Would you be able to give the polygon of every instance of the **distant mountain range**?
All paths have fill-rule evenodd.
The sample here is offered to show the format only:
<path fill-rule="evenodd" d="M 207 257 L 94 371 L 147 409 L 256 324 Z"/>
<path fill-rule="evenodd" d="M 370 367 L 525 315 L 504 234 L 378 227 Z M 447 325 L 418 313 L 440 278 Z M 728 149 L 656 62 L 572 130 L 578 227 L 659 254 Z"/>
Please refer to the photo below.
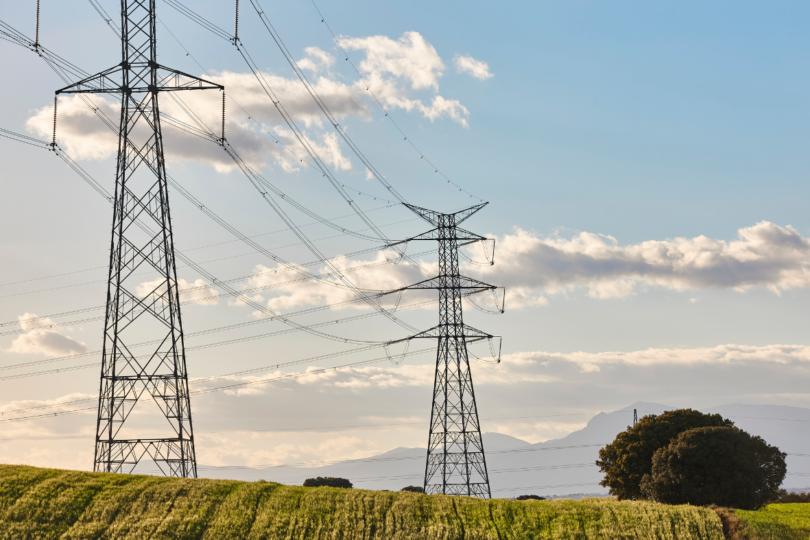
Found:
<path fill-rule="evenodd" d="M 598 485 L 602 476 L 595 464 L 599 448 L 613 440 L 618 433 L 627 429 L 632 410 L 637 409 L 639 418 L 651 414 L 658 414 L 676 407 L 653 403 L 639 402 L 619 410 L 594 416 L 585 427 L 562 438 L 534 444 L 503 434 L 486 432 L 483 436 L 493 498 L 509 498 L 528 493 L 549 496 L 607 495 L 607 490 Z M 257 469 L 242 467 L 215 467 L 199 465 L 199 476 L 207 478 L 222 478 L 254 481 L 260 479 L 300 485 L 307 477 L 330 476 L 348 478 L 358 488 L 378 490 L 397 490 L 409 485 L 421 485 L 424 473 L 426 449 L 422 448 L 398 448 L 370 458 L 348 461 L 326 466 L 309 468 L 288 466 Z M 800 489 L 810 484 L 810 409 L 784 406 L 730 404 L 703 409 L 703 412 L 719 413 L 747 432 L 759 436 L 788 454 L 788 475 L 783 486 L 788 489 Z"/>

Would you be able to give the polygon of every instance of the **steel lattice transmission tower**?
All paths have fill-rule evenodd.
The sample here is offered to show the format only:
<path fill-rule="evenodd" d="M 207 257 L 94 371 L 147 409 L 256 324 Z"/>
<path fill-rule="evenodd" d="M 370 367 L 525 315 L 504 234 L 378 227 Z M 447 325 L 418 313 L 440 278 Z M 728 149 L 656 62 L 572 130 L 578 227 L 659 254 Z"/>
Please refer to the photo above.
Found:
<path fill-rule="evenodd" d="M 119 65 L 60 90 L 56 94 L 96 93 L 116 95 L 121 102 L 121 109 L 108 287 L 96 439 L 94 471 L 131 473 L 142 459 L 153 461 L 166 476 L 196 477 L 196 462 L 171 219 L 170 215 L 158 97 L 160 92 L 186 90 L 223 89 L 220 85 L 159 65 L 157 59 L 155 0 L 121 0 L 121 40 L 122 60 Z M 126 422 L 139 400 L 145 409 L 148 401 L 153 401 L 168 422 L 158 438 L 139 437 L 143 429 Z M 131 348 L 139 342 L 149 342 L 147 350 L 140 346 L 137 353 Z"/>
<path fill-rule="evenodd" d="M 484 203 L 452 214 L 444 214 L 407 204 L 408 208 L 432 225 L 434 229 L 405 241 L 427 240 L 438 241 L 439 274 L 435 277 L 407 287 L 402 290 L 439 290 L 439 325 L 401 341 L 424 338 L 438 340 L 437 357 L 424 485 L 425 492 L 429 494 L 465 495 L 488 498 L 491 493 L 467 348 L 468 343 L 495 337 L 464 324 L 462 309 L 462 298 L 479 292 L 494 291 L 497 287 L 459 274 L 458 248 L 471 242 L 487 241 L 485 237 L 467 231 L 457 226 L 488 204 Z"/>

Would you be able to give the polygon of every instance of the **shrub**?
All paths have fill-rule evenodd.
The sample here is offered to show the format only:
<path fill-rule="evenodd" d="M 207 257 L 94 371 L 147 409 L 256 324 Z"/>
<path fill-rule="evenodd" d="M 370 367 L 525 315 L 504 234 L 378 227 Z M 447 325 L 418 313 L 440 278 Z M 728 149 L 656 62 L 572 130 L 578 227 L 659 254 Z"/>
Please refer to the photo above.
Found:
<path fill-rule="evenodd" d="M 424 494 L 424 488 L 420 486 L 406 486 L 399 491 L 404 492 L 409 492 L 420 493 Z"/>
<path fill-rule="evenodd" d="M 531 494 L 527 495 L 521 495 L 515 498 L 519 501 L 528 500 L 545 500 L 545 498 L 536 495 Z"/>
<path fill-rule="evenodd" d="M 727 427 L 704 427 L 683 432 L 668 446 L 655 452 L 652 462 L 652 473 L 644 476 L 641 487 L 643 494 L 649 499 L 670 504 L 715 505 L 746 509 L 756 509 L 766 504 L 776 496 L 786 473 L 785 454 L 758 437 L 753 436 L 737 428 Z"/>
<path fill-rule="evenodd" d="M 343 478 L 329 477 L 319 477 L 313 478 L 306 479 L 303 485 L 305 487 L 322 487 L 351 488 L 353 487 L 352 483 L 348 480 Z"/>
<path fill-rule="evenodd" d="M 651 474 L 653 456 L 658 449 L 668 446 L 673 439 L 683 432 L 695 428 L 715 426 L 720 427 L 733 427 L 733 422 L 722 418 L 719 414 L 709 415 L 690 409 L 681 409 L 666 412 L 660 415 L 649 415 L 644 417 L 634 426 L 619 434 L 613 442 L 599 451 L 599 459 L 595 462 L 606 475 L 600 484 L 610 488 L 610 494 L 620 499 L 641 499 L 645 498 L 641 491 L 641 482 L 645 474 Z"/>
<path fill-rule="evenodd" d="M 789 492 L 781 488 L 770 502 L 773 503 L 810 503 L 810 492 Z"/>

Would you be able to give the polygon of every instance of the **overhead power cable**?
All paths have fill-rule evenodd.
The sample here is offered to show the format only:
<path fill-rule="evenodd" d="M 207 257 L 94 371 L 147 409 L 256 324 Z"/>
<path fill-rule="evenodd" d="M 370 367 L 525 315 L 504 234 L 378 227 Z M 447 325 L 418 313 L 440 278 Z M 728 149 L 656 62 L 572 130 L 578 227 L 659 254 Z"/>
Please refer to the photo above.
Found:
<path fill-rule="evenodd" d="M 362 320 L 377 316 L 377 313 L 366 313 L 307 325 L 300 325 L 304 328 L 289 328 L 266 333 L 188 347 L 188 351 L 204 350 L 217 347 L 237 344 L 294 333 L 305 328 L 311 331 L 318 328 L 341 324 L 354 321 Z M 99 363 L 93 363 L 75 366 L 11 375 L 0 377 L 0 381 L 11 380 L 68 372 L 96 367 L 99 367 Z M 93 351 L 67 357 L 48 359 L 28 363 L 27 367 L 33 364 L 39 365 L 84 357 L 99 355 L 103 351 Z M 435 299 L 400 307 L 399 310 L 413 309 L 426 306 L 435 303 Z M 133 344 L 132 349 L 157 343 L 154 341 Z M 16 364 L 18 365 L 1 368 L 3 370 L 18 369 L 26 364 Z M 385 346 L 378 342 L 370 342 L 373 349 Z M 134 357 L 138 359 L 149 358 L 149 355 Z M 194 333 L 199 336 L 204 334 Z"/>
<path fill-rule="evenodd" d="M 232 377 L 248 375 L 276 369 L 280 369 L 336 357 L 379 349 L 379 346 L 367 346 L 348 350 L 325 354 L 302 359 L 249 369 L 231 373 L 195 379 L 189 381 L 193 384 L 200 384 Z M 74 400 L 8 410 L 0 412 L 0 416 L 67 406 L 91 402 L 96 402 L 98 398 L 84 398 L 82 399 Z M 420 350 L 409 352 L 409 356 L 419 355 L 432 350 L 427 348 Z M 79 366 L 79 368 L 88 367 L 97 367 L 99 364 L 93 364 L 89 366 Z M 197 392 L 206 391 L 210 389 L 203 389 Z M 334 368 L 323 368 L 330 370 Z"/>
<path fill-rule="evenodd" d="M 247 120 L 251 121 L 261 133 L 265 134 L 274 144 L 279 146 L 295 158 L 295 163 L 303 163 L 312 169 L 317 170 L 317 165 L 310 160 L 308 156 L 302 156 L 298 154 L 283 141 L 283 138 L 276 133 L 272 133 L 235 99 L 231 93 L 228 93 L 226 98 L 235 104 L 245 115 Z M 204 73 L 210 78 L 213 78 L 210 72 L 203 66 L 160 17 L 156 18 L 177 43 L 200 69 Z M 399 202 L 387 199 L 381 196 L 372 194 L 359 190 L 354 187 L 342 182 L 342 187 L 347 190 L 376 201 L 383 201 L 392 204 L 399 204 Z M 181 14 L 185 14 L 185 11 L 178 9 Z M 171 6 L 177 9 L 176 5 Z"/>
<path fill-rule="evenodd" d="M 208 209 L 168 175 L 167 179 L 170 185 L 179 191 L 202 211 L 227 230 L 269 257 L 276 262 L 305 275 L 337 288 L 341 284 L 330 280 L 321 280 L 319 276 L 308 272 L 287 262 L 255 243 L 251 243 L 250 239 L 240 233 L 214 213 Z M 272 185 L 254 171 L 244 162 L 238 156 L 233 148 L 222 139 L 222 146 L 235 161 L 251 182 L 259 191 L 264 199 L 289 226 L 294 227 L 294 222 L 272 201 L 268 198 L 268 194 L 256 185 L 256 180 L 280 194 Z M 400 320 L 382 308 L 380 304 L 363 291 L 352 284 L 348 278 L 341 274 L 338 268 L 331 264 L 326 260 L 322 260 L 336 274 L 343 285 L 365 299 L 370 306 L 394 322 L 410 332 L 416 332 L 415 328 Z M 388 238 L 371 222 L 355 204 L 354 210 L 378 236 L 381 241 L 389 242 Z M 296 235 L 302 240 L 316 257 L 324 259 L 319 251 L 299 229 L 295 228 Z M 83 176 L 98 191 L 99 184 L 93 180 L 87 178 L 84 170 L 77 170 L 73 167 L 76 172 Z M 299 205 L 297 208 L 322 221 L 327 221 Z M 132 146 L 132 151 L 140 155 L 141 149 Z M 112 123 L 108 118 L 106 123 L 110 129 L 115 129 Z M 424 270 L 413 262 L 409 261 L 411 265 L 424 272 Z M 292 204 L 298 204 L 282 195 L 283 199 Z M 197 267 L 198 272 L 203 272 L 196 263 L 186 263 Z M 183 260 L 186 256 L 178 252 L 178 258 Z M 405 252 L 397 248 L 393 249 L 398 250 L 403 258 Z M 111 197 L 108 193 L 106 197 L 112 203 Z M 54 143 L 53 150 L 58 150 Z M 97 112 L 97 108 L 92 109 Z M 341 228 L 343 232 L 347 231 Z"/>
<path fill-rule="evenodd" d="M 415 144 L 411 138 L 409 138 L 388 110 L 371 88 L 371 86 L 364 78 L 354 62 L 350 57 L 318 6 L 314 0 L 310 0 L 320 17 L 322 23 L 331 35 L 333 40 L 342 53 L 345 60 L 349 62 L 361 82 L 372 97 L 374 102 L 379 106 L 384 115 L 394 126 L 403 138 L 403 141 L 408 142 L 420 157 L 420 160 L 428 164 L 435 174 L 439 174 L 447 183 L 453 185 L 461 192 L 465 193 L 471 198 L 475 198 L 483 203 L 483 200 L 463 188 L 452 180 L 433 163 Z"/>
<path fill-rule="evenodd" d="M 193 261 L 180 251 L 176 250 L 176 257 L 196 271 L 213 284 L 225 290 L 229 295 L 233 296 L 263 314 L 275 320 L 279 320 L 290 326 L 317 336 L 334 341 L 346 343 L 363 344 L 377 343 L 382 344 L 388 342 L 384 341 L 360 340 L 344 338 L 316 330 L 291 320 L 286 316 L 278 313 L 260 304 L 240 291 L 232 288 L 227 282 L 220 281 L 212 274 Z M 100 184 L 88 175 L 81 178 L 98 187 L 97 192 L 112 204 L 112 198 Z M 136 222 L 137 226 L 149 234 L 154 236 L 154 232 L 141 222 Z M 55 145 L 52 149 L 59 155 L 65 153 Z M 328 284 L 329 280 L 322 281 Z M 292 268 L 300 272 L 299 269 Z"/>
<path fill-rule="evenodd" d="M 341 138 L 378 181 L 393 195 L 401 202 L 407 202 L 383 176 L 357 146 L 322 99 L 301 69 L 266 15 L 257 0 L 250 0 L 251 4 L 271 37 L 292 68 L 296 75 L 305 87 L 310 95 L 326 118 Z M 238 38 L 234 38 L 235 45 Z"/>
<path fill-rule="evenodd" d="M 198 395 L 224 391 L 273 382 L 288 380 L 345 369 L 355 368 L 382 362 L 388 360 L 389 356 L 385 356 L 372 359 L 355 362 L 338 366 L 317 369 L 304 372 L 288 374 L 275 377 L 240 383 L 235 383 L 217 387 L 198 390 L 189 392 L 190 395 Z M 85 408 L 39 414 L 30 416 L 6 419 L 0 418 L 0 424 L 39 419 L 57 417 L 89 411 L 96 411 L 97 407 Z M 427 348 L 419 351 L 414 351 L 408 355 L 422 354 L 426 352 L 430 352 L 434 349 Z M 88 400 L 86 401 L 96 401 L 96 399 Z"/>
<path fill-rule="evenodd" d="M 322 174 L 358 215 L 378 236 L 381 240 L 390 243 L 389 239 L 382 233 L 364 213 L 360 207 L 354 203 L 348 195 L 340 182 L 336 180 L 304 134 L 297 125 L 266 80 L 244 45 L 235 35 L 232 41 L 259 83 L 298 141 L 308 154 Z M 398 247 L 394 247 L 407 262 L 419 270 L 425 272 L 416 264 L 405 257 L 404 252 Z M 223 138 L 222 143 L 222 148 L 231 153 L 232 148 Z M 405 201 L 395 191 L 389 183 L 389 190 L 401 201 Z M 361 153 L 356 148 L 356 153 L 361 160 L 365 160 Z M 235 152 L 230 156 L 239 164 Z M 377 178 L 385 185 L 387 181 L 383 177 Z M 183 6 L 178 0 L 171 0 L 174 4 Z M 194 11 L 184 6 L 185 10 L 189 12 Z M 344 139 L 347 135 L 342 131 Z M 245 174 L 249 176 L 249 172 L 245 170 Z"/>

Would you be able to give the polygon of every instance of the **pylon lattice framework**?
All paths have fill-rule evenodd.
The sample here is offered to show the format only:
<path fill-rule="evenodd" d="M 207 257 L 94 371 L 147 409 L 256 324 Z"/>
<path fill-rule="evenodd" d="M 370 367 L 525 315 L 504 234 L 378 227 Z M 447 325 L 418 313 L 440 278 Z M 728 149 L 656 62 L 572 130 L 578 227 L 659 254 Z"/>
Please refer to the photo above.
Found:
<path fill-rule="evenodd" d="M 439 243 L 439 275 L 405 288 L 404 290 L 437 289 L 440 297 L 439 322 L 437 326 L 405 339 L 437 339 L 438 343 L 432 407 L 424 483 L 425 492 L 429 494 L 463 495 L 489 498 L 491 493 L 467 348 L 468 343 L 495 337 L 464 324 L 462 309 L 462 297 L 499 288 L 459 274 L 458 249 L 465 244 L 488 240 L 457 226 L 484 207 L 487 202 L 452 214 L 444 214 L 407 204 L 408 208 L 436 228 L 406 241 L 433 240 Z"/>
<path fill-rule="evenodd" d="M 166 476 L 196 477 L 196 462 L 172 231 L 159 112 L 158 93 L 168 91 L 217 89 L 224 90 L 222 86 L 158 65 L 157 57 L 155 0 L 121 0 L 122 62 L 118 65 L 60 90 L 56 94 L 95 93 L 120 95 L 121 108 L 109 274 L 95 452 L 94 471 L 131 473 L 143 458 L 153 461 Z M 122 431 L 131 412 L 145 394 L 152 399 L 170 425 L 168 436 L 154 438 L 124 437 L 132 428 Z M 158 344 L 145 354 L 134 355 L 129 348 L 136 339 Z M 146 271 L 155 277 L 144 291 L 144 277 L 133 277 Z"/>

